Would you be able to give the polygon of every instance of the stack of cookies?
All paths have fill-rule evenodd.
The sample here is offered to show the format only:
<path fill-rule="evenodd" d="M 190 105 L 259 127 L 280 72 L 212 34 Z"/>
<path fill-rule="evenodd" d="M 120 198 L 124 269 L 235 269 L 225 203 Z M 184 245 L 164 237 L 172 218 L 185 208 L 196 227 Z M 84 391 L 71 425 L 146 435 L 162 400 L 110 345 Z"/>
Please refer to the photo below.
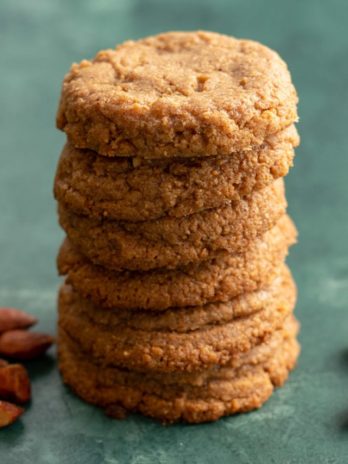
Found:
<path fill-rule="evenodd" d="M 85 400 L 104 408 L 108 414 L 119 417 L 132 410 L 169 422 L 179 421 L 198 422 L 215 420 L 222 416 L 258 408 L 269 398 L 275 386 L 283 384 L 297 359 L 299 348 L 296 338 L 298 324 L 293 315 L 297 289 L 285 261 L 288 249 L 296 240 L 296 228 L 287 214 L 283 178 L 291 166 L 299 138 L 293 123 L 297 120 L 297 97 L 286 66 L 276 53 L 255 42 L 204 32 L 167 33 L 99 52 L 94 59 L 73 66 L 64 81 L 57 119 L 58 127 L 66 132 L 68 139 L 60 158 L 55 181 L 55 196 L 58 201 L 59 220 L 67 236 L 58 255 L 59 272 L 66 277 L 59 294 L 59 363 L 64 382 Z"/>

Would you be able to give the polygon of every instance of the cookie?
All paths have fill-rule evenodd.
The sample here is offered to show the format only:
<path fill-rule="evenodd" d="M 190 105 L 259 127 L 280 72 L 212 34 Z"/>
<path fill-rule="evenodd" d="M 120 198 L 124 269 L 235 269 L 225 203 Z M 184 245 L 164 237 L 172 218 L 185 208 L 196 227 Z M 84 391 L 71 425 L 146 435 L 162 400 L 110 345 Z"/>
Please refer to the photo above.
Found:
<path fill-rule="evenodd" d="M 209 259 L 224 251 L 235 253 L 247 248 L 251 242 L 274 226 L 281 216 L 285 215 L 286 203 L 283 181 L 280 179 L 272 185 L 242 200 L 221 208 L 211 209 L 179 219 L 168 217 L 149 222 L 134 223 L 92 219 L 86 216 L 77 215 L 68 210 L 62 204 L 58 207 L 60 223 L 74 247 L 93 262 L 112 270 L 147 270 L 164 267 L 172 268 Z"/>
<path fill-rule="evenodd" d="M 266 187 L 276 179 L 285 176 L 292 165 L 294 154 L 293 146 L 298 145 L 299 139 L 296 128 L 292 126 L 271 137 L 257 149 L 246 152 L 235 152 L 233 156 L 194 158 L 173 158 L 169 160 L 146 160 L 139 158 L 102 157 L 89 150 L 78 150 L 68 143 L 64 148 L 59 161 L 54 186 L 54 191 L 56 199 L 78 214 L 96 218 L 106 218 L 124 221 L 135 221 L 152 220 L 165 216 L 180 217 L 201 211 L 205 209 L 223 206 L 231 201 L 239 200 L 255 191 Z"/>
<path fill-rule="evenodd" d="M 104 364 L 123 367 L 145 372 L 154 371 L 162 372 L 199 370 L 216 365 L 226 365 L 237 353 L 250 351 L 252 347 L 265 341 L 276 330 L 283 326 L 285 320 L 293 310 L 297 293 L 291 277 L 288 282 L 283 282 L 281 294 L 276 299 L 264 301 L 264 306 L 259 310 L 247 316 L 234 318 L 221 324 L 202 325 L 194 330 L 188 325 L 185 332 L 177 332 L 171 328 L 158 330 L 143 330 L 130 328 L 126 325 L 118 323 L 113 324 L 110 317 L 107 324 L 99 322 L 97 307 L 85 309 L 83 305 L 89 305 L 88 301 L 81 299 L 77 293 L 73 291 L 68 292 L 63 288 L 60 294 L 59 303 L 59 325 L 90 357 L 98 359 Z"/>
<path fill-rule="evenodd" d="M 85 60 L 78 64 L 74 64 L 64 80 L 57 116 L 57 127 L 66 132 L 71 143 L 78 148 L 88 148 L 108 156 L 137 156 L 148 158 L 183 157 L 221 155 L 230 155 L 236 151 L 249 150 L 262 144 L 267 136 L 275 133 L 297 121 L 297 96 L 286 65 L 275 52 L 256 42 L 238 39 L 215 33 L 199 32 L 171 32 L 135 41 L 129 41 L 112 50 L 100 51 L 92 61 Z"/>
<path fill-rule="evenodd" d="M 74 311 L 97 325 L 117 328 L 118 331 L 124 328 L 149 332 L 156 331 L 171 331 L 182 333 L 193 331 L 214 325 L 227 323 L 235 319 L 249 316 L 263 309 L 266 305 L 270 307 L 281 306 L 284 301 L 291 304 L 296 295 L 296 289 L 290 272 L 286 265 L 283 265 L 279 273 L 268 286 L 254 292 L 244 294 L 225 302 L 212 303 L 200 306 L 179 307 L 169 308 L 163 311 L 139 310 L 128 310 L 105 308 L 94 305 L 88 300 L 78 295 L 71 285 L 65 283 L 61 287 L 59 297 L 62 304 L 71 306 L 73 301 L 78 302 Z"/>
<path fill-rule="evenodd" d="M 270 396 L 275 386 L 281 386 L 287 378 L 289 372 L 295 365 L 299 352 L 299 345 L 294 337 L 297 331 L 297 323 L 292 318 L 282 330 L 277 332 L 264 344 L 238 358 L 232 367 L 213 369 L 193 374 L 157 374 L 140 374 L 119 368 L 102 365 L 85 354 L 73 340 L 60 328 L 59 335 L 59 366 L 64 382 L 86 401 L 104 408 L 109 415 L 122 416 L 127 412 L 140 412 L 151 417 L 167 422 L 185 421 L 195 423 L 216 420 L 222 416 L 251 410 L 260 407 Z"/>
<path fill-rule="evenodd" d="M 106 270 L 100 266 L 94 265 L 79 253 L 67 239 L 63 244 L 58 255 L 58 269 L 61 275 L 67 275 L 67 280 L 84 298 L 90 298 L 92 302 L 103 307 L 122 309 L 143 309 L 162 310 L 170 307 L 195 306 L 213 302 L 225 302 L 241 294 L 254 291 L 270 283 L 278 272 L 290 246 L 296 239 L 296 229 L 291 220 L 288 216 L 284 216 L 270 231 L 266 232 L 262 238 L 255 240 L 244 253 L 236 254 L 223 253 L 214 259 L 172 270 L 161 269 L 146 272 L 134 271 L 119 272 Z"/>
<path fill-rule="evenodd" d="M 229 362 L 225 366 L 217 365 L 213 365 L 207 368 L 190 371 L 177 370 L 179 371 L 163 372 L 147 371 L 123 368 L 119 366 L 111 366 L 102 359 L 95 358 L 88 352 L 84 351 L 83 347 L 61 327 L 58 328 L 58 348 L 63 347 L 68 344 L 75 352 L 89 357 L 92 362 L 99 365 L 102 368 L 114 367 L 118 382 L 123 384 L 129 381 L 135 383 L 143 380 L 147 385 L 147 389 L 150 389 L 150 384 L 170 385 L 190 387 L 204 387 L 210 379 L 219 380 L 233 378 L 237 370 L 244 366 L 250 366 L 265 363 L 277 350 L 285 342 L 295 338 L 298 334 L 300 325 L 292 314 L 284 320 L 283 325 L 272 333 L 265 341 L 255 346 L 250 350 L 246 352 L 237 352 L 231 355 Z"/>

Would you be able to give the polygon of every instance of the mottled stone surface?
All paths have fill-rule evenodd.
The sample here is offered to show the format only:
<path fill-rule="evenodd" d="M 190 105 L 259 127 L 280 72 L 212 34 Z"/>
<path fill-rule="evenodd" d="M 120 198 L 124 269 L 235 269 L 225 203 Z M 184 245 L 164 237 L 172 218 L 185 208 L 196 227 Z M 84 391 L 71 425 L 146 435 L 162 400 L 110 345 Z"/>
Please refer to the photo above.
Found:
<path fill-rule="evenodd" d="M 58 282 L 53 261 L 62 235 L 57 226 L 51 191 L 54 169 L 64 138 L 54 127 L 54 118 L 61 81 L 71 62 L 95 55 L 96 51 L 127 39 L 171 29 L 209 29 L 242 37 L 254 38 L 278 50 L 288 63 L 300 95 L 300 129 L 302 140 L 294 168 L 287 181 L 290 210 L 300 230 L 300 244 L 293 249 L 289 260 L 299 285 L 298 317 L 302 323 L 301 339 L 303 350 L 299 365 L 288 383 L 259 411 L 206 425 L 165 427 L 145 418 L 134 416 L 123 422 L 111 421 L 96 409 L 86 405 L 73 396 L 62 386 L 53 359 L 29 365 L 33 380 L 33 401 L 23 419 L 11 428 L 0 431 L 0 464 L 97 464 L 258 463 L 295 464 L 346 463 L 348 459 L 348 134 L 347 126 L 348 116 L 348 45 L 346 27 L 348 2 L 341 0 L 324 1 L 310 0 L 277 1 L 223 0 L 98 0 L 1 0 L 0 5 L 0 47 L 1 57 L 0 90 L 0 304 L 17 305 L 32 312 L 41 319 L 40 329 L 55 331 L 55 296 Z"/>

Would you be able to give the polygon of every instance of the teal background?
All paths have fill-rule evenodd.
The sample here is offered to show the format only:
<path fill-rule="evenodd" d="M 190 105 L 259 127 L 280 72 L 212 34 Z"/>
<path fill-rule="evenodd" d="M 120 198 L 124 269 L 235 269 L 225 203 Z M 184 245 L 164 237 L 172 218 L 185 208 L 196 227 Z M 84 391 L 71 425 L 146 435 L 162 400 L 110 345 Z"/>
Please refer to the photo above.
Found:
<path fill-rule="evenodd" d="M 74 397 L 61 385 L 54 361 L 54 353 L 44 361 L 32 363 L 29 367 L 33 380 L 33 400 L 22 420 L 11 427 L 0 431 L 0 464 L 46 464 L 95 463 L 116 464 L 237 463 L 268 464 L 323 463 L 332 464 L 348 462 L 348 175 L 348 36 L 347 32 L 348 2 L 344 0 L 320 1 L 316 0 L 262 1 L 238 0 L 174 0 L 78 0 L 0 0 L 0 303 L 22 307 L 40 317 L 40 330 L 55 331 L 55 298 L 58 281 L 54 260 L 62 234 L 57 225 L 51 190 L 55 166 L 65 137 L 54 128 L 54 119 L 61 82 L 71 63 L 94 55 L 97 50 L 110 47 L 124 40 L 172 29 L 206 29 L 258 40 L 277 50 L 288 63 L 300 96 L 300 131 L 303 141 L 297 152 L 296 164 L 286 182 L 290 211 L 298 226 L 300 234 L 298 246 L 293 249 L 289 260 L 299 286 L 298 316 L 302 324 L 301 341 L 303 350 L 298 367 L 285 387 L 277 391 L 269 402 L 259 411 L 206 425 L 165 427 L 145 418 L 134 416 L 123 422 L 112 421 Z"/>

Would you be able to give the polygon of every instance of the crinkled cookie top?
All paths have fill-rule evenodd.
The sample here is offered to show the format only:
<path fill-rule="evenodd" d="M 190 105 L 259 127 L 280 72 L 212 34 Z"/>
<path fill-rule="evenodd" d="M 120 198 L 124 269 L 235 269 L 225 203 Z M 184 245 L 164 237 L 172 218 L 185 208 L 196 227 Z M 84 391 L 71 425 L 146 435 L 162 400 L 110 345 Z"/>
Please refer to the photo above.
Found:
<path fill-rule="evenodd" d="M 259 43 L 247 40 L 241 40 L 211 32 L 169 32 L 137 41 L 128 41 L 112 50 L 100 51 L 93 60 L 74 64 L 64 80 L 61 99 L 57 116 L 57 126 L 66 132 L 70 141 L 78 148 L 89 148 L 107 156 L 142 156 L 146 158 L 156 158 L 176 156 L 194 156 L 227 155 L 237 151 L 248 150 L 263 143 L 267 137 L 297 121 L 297 96 L 286 65 L 276 53 Z"/>

